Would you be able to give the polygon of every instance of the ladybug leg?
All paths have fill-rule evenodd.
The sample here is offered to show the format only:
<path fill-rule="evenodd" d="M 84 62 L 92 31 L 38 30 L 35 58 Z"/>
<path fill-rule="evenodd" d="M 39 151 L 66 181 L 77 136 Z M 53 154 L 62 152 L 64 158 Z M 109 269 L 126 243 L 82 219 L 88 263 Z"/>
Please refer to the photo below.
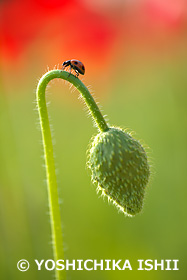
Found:
<path fill-rule="evenodd" d="M 72 67 L 70 64 L 70 69 L 68 77 L 70 76 Z"/>
<path fill-rule="evenodd" d="M 78 78 L 79 74 L 80 73 L 76 70 L 75 69 L 76 75 L 74 76 Z"/>

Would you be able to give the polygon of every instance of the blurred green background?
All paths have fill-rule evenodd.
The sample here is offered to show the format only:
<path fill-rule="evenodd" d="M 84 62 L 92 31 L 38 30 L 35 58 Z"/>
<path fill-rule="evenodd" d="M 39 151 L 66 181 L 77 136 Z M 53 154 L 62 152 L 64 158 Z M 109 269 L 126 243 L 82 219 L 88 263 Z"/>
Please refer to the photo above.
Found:
<path fill-rule="evenodd" d="M 105 1 L 96 2 L 95 6 L 89 6 L 94 22 L 101 18 L 107 26 L 109 20 L 116 32 L 114 37 L 109 36 L 103 41 L 94 36 L 97 40 L 90 44 L 90 37 L 82 35 L 83 43 L 71 46 L 71 32 L 67 40 L 69 47 L 62 45 L 62 52 L 55 44 L 65 39 L 59 30 L 55 34 L 49 29 L 58 26 L 60 15 L 67 16 L 67 20 L 73 8 L 82 15 L 86 14 L 86 1 L 70 1 L 71 7 L 66 11 L 68 1 L 58 2 L 33 1 L 33 10 L 28 11 L 28 15 L 36 9 L 37 5 L 48 13 L 41 26 L 37 25 L 39 32 L 25 43 L 24 33 L 28 35 L 32 24 L 27 22 L 28 32 L 14 29 L 14 17 L 8 20 L 5 15 L 2 22 L 1 69 L 0 92 L 0 279 L 54 279 L 54 272 L 45 270 L 37 271 L 34 259 L 53 259 L 44 164 L 38 116 L 36 109 L 35 92 L 38 79 L 45 71 L 48 64 L 51 70 L 56 63 L 61 63 L 68 58 L 76 58 L 82 60 L 86 67 L 86 75 L 80 79 L 87 85 L 91 85 L 91 91 L 109 120 L 110 124 L 128 128 L 135 132 L 135 138 L 142 139 L 147 146 L 152 168 L 152 178 L 147 190 L 143 212 L 131 219 L 118 212 L 115 207 L 96 194 L 95 187 L 91 183 L 89 172 L 86 168 L 86 151 L 91 138 L 97 131 L 83 104 L 78 99 L 78 93 L 69 88 L 68 84 L 62 81 L 53 81 L 47 89 L 47 99 L 50 103 L 49 113 L 52 126 L 64 239 L 65 255 L 66 259 L 102 259 L 129 260 L 133 269 L 122 271 L 67 271 L 67 279 L 95 280 L 132 279 L 187 279 L 187 228 L 186 221 L 187 205 L 186 201 L 187 193 L 186 177 L 187 155 L 187 115 L 186 110 L 187 94 L 186 11 L 182 5 L 183 1 L 179 1 L 181 9 L 172 9 L 173 14 L 169 17 L 171 11 L 170 0 L 164 7 L 164 13 L 160 1 L 141 1 L 150 5 L 155 12 L 162 11 L 158 18 L 145 14 L 146 9 L 134 4 L 130 9 L 127 4 L 122 15 L 120 1 L 115 2 L 118 6 L 115 11 L 113 1 L 109 1 L 108 10 L 104 9 Z M 179 259 L 179 271 L 167 270 L 138 271 L 138 259 Z M 11 1 L 7 3 L 0 3 L 5 14 L 15 15 L 15 2 L 20 13 L 24 10 L 24 1 Z M 26 272 L 19 272 L 15 264 L 21 259 L 27 259 L 32 267 Z M 73 26 L 76 22 L 66 21 L 66 29 L 76 34 Z M 97 35 L 101 29 L 96 24 L 96 30 L 90 30 Z M 92 26 L 86 15 L 84 24 L 88 21 L 88 31 Z M 139 26 L 143 16 L 147 19 L 143 25 Z M 57 38 L 53 45 L 51 39 Z M 135 18 L 129 20 L 129 14 Z M 149 25 L 149 34 L 145 27 Z M 51 18 L 48 11 L 53 11 Z M 23 48 L 15 48 L 20 44 Z M 178 12 L 175 18 L 174 10 Z"/>

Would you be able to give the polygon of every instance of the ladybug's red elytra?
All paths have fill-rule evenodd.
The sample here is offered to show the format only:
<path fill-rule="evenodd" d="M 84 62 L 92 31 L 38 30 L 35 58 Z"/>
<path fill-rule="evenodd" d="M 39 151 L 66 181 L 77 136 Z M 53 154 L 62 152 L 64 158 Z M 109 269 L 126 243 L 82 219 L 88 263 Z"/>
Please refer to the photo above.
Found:
<path fill-rule="evenodd" d="M 76 77 L 80 76 L 79 75 L 79 73 L 83 75 L 85 74 L 85 68 L 83 64 L 83 63 L 78 60 L 72 59 L 73 60 L 68 60 L 64 62 L 63 61 L 62 67 L 63 71 L 66 67 L 70 66 L 70 72 L 71 74 L 71 70 L 74 69 L 76 73 Z"/>

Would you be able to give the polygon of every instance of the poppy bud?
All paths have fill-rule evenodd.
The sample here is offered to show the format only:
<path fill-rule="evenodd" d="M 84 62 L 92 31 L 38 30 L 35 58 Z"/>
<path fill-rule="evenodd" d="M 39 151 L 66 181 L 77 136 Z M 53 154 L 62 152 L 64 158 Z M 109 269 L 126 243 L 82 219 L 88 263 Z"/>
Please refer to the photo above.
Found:
<path fill-rule="evenodd" d="M 88 156 L 88 162 L 87 164 L 92 173 L 92 181 L 97 183 L 98 187 L 98 190 L 102 190 L 103 194 L 107 196 L 117 207 L 127 215 L 132 216 L 140 212 L 143 206 L 143 202 L 145 191 L 145 189 L 149 179 L 150 171 L 146 153 L 142 145 L 129 134 L 120 128 L 112 127 L 108 131 L 100 133 L 92 140 Z"/>

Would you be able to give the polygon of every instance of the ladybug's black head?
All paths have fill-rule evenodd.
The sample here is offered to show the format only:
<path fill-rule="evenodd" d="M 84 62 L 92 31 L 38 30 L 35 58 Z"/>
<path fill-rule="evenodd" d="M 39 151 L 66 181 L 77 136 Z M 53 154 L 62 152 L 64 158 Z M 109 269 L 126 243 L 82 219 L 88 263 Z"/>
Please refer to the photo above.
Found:
<path fill-rule="evenodd" d="M 66 60 L 68 61 L 63 62 L 62 66 L 65 67 L 70 66 L 71 65 L 71 61 L 70 60 Z"/>

